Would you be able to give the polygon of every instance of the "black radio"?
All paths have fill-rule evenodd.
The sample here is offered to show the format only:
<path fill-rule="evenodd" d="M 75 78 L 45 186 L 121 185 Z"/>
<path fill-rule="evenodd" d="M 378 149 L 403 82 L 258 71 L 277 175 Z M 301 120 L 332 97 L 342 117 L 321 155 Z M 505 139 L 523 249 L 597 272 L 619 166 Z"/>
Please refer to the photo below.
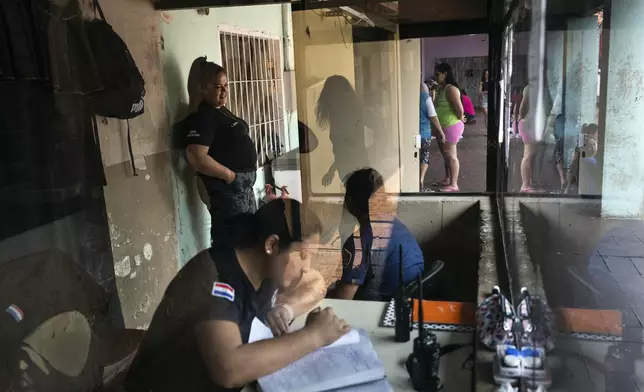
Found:
<path fill-rule="evenodd" d="M 410 333 L 412 328 L 411 319 L 411 306 L 404 283 L 404 266 L 402 244 L 399 248 L 399 285 L 397 294 L 395 298 L 395 342 L 408 342 L 410 339 Z"/>
<path fill-rule="evenodd" d="M 436 392 L 442 390 L 442 385 L 439 376 L 440 352 L 440 345 L 435 334 L 425 330 L 424 323 L 422 280 L 419 274 L 418 281 L 418 288 L 419 292 L 418 305 L 418 322 L 419 328 L 418 337 L 414 339 L 413 352 L 409 356 L 406 363 L 407 370 L 410 376 L 413 388 L 418 391 L 429 392 Z"/>

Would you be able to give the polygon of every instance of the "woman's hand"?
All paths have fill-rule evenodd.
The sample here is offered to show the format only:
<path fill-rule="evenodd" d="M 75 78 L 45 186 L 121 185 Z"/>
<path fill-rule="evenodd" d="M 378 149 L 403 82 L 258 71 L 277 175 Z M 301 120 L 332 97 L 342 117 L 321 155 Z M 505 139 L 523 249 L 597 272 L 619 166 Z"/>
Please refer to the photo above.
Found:
<path fill-rule="evenodd" d="M 333 167 L 331 167 L 327 173 L 323 176 L 322 181 L 322 185 L 326 187 L 327 186 L 329 186 L 332 182 L 334 178 L 335 174 L 335 168 Z"/>
<path fill-rule="evenodd" d="M 225 183 L 229 185 L 230 184 L 236 179 L 236 173 L 233 171 L 229 169 L 228 171 L 228 175 L 225 181 Z"/>
<path fill-rule="evenodd" d="M 446 139 L 446 137 L 443 131 L 440 131 L 437 137 L 439 143 L 445 143 Z"/>
<path fill-rule="evenodd" d="M 329 306 L 323 310 L 317 308 L 310 313 L 307 318 L 305 328 L 313 332 L 323 347 L 326 346 L 334 342 L 344 335 L 349 332 L 351 328 L 343 319 L 339 319 L 331 308 Z"/>
<path fill-rule="evenodd" d="M 287 334 L 289 331 L 289 326 L 292 321 L 293 315 L 291 311 L 284 305 L 277 305 L 268 312 L 266 318 L 269 327 L 273 333 L 275 337 L 281 336 Z"/>

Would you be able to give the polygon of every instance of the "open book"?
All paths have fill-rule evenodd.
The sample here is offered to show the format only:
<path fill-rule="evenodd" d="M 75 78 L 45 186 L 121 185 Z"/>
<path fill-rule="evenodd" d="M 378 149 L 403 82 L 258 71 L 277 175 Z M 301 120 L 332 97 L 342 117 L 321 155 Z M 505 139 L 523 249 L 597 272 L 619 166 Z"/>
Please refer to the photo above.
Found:
<path fill-rule="evenodd" d="M 385 378 L 385 370 L 377 356 L 366 332 L 362 330 L 353 330 L 333 344 L 320 349 L 287 366 L 272 374 L 263 377 L 258 380 L 258 387 L 263 392 L 322 392 L 359 391 L 390 392 L 391 388 Z M 263 340 L 251 330 L 251 336 L 248 342 Z M 262 335 L 266 336 L 267 332 L 263 331 Z"/>

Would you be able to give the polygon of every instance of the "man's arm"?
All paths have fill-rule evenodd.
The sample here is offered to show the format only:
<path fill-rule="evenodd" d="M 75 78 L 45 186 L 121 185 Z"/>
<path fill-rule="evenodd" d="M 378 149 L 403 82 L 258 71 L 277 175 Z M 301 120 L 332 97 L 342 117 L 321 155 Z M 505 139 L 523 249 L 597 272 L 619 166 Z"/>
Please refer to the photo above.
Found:
<path fill-rule="evenodd" d="M 303 268 L 301 274 L 300 278 L 289 287 L 277 293 L 276 307 L 283 304 L 289 306 L 293 311 L 293 318 L 296 318 L 312 309 L 315 306 L 323 299 L 326 291 L 324 279 L 320 272 L 314 269 L 308 268 Z"/>
<path fill-rule="evenodd" d="M 196 333 L 201 353 L 211 378 L 218 385 L 225 388 L 238 388 L 280 369 L 323 346 L 319 338 L 309 329 L 305 328 L 277 338 L 264 340 L 243 345 L 238 325 L 230 321 L 206 321 L 196 326 Z"/>
<path fill-rule="evenodd" d="M 352 300 L 357 292 L 359 285 L 349 284 L 339 281 L 336 284 L 335 288 L 328 292 L 327 297 L 337 299 L 341 299 Z"/>
<path fill-rule="evenodd" d="M 205 321 L 197 324 L 195 331 L 200 351 L 211 379 L 219 386 L 227 388 L 239 388 L 266 375 L 274 372 L 292 363 L 317 349 L 335 341 L 351 330 L 344 320 L 338 318 L 330 307 L 312 312 L 307 318 L 305 327 L 292 333 L 276 338 L 264 340 L 248 344 L 243 344 L 238 326 L 235 322 L 226 320 L 217 320 Z"/>
<path fill-rule="evenodd" d="M 191 144 L 186 147 L 187 159 L 191 166 L 197 171 L 202 174 L 220 179 L 228 183 L 232 182 L 235 178 L 235 173 L 231 170 L 218 162 L 210 156 L 208 154 L 209 147 L 207 146 L 196 144 Z"/>

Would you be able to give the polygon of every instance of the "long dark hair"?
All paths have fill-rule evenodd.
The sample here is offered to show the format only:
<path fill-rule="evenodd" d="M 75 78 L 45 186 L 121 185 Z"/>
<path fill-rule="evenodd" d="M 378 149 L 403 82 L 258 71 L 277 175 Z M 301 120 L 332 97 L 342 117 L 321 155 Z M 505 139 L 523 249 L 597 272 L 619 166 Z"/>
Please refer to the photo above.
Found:
<path fill-rule="evenodd" d="M 351 113 L 358 114 L 360 110 L 360 103 L 357 95 L 352 85 L 344 76 L 338 75 L 334 75 L 327 78 L 319 97 L 316 106 L 316 117 L 317 121 L 320 126 L 331 126 L 334 119 L 342 121 L 347 113 Z"/>
<path fill-rule="evenodd" d="M 435 68 L 438 72 L 447 74 L 446 76 L 445 85 L 452 85 L 458 88 L 458 84 L 454 75 L 453 69 L 452 68 L 449 64 L 445 63 L 440 63 L 442 64 L 438 64 Z"/>
<path fill-rule="evenodd" d="M 194 60 L 192 64 L 189 72 L 187 86 L 189 98 L 189 111 L 194 112 L 203 100 L 203 95 L 202 90 L 213 78 L 221 73 L 225 73 L 226 71 L 223 67 L 213 62 L 208 62 L 206 57 L 202 56 Z"/>
<path fill-rule="evenodd" d="M 481 77 L 481 81 L 484 83 L 489 82 L 485 80 L 485 76 L 487 72 L 488 76 L 488 80 L 489 78 L 489 73 L 488 69 L 485 69 L 482 74 Z"/>
<path fill-rule="evenodd" d="M 245 249 L 262 247 L 268 237 L 272 235 L 278 235 L 280 251 L 286 249 L 294 242 L 298 242 L 312 235 L 321 233 L 322 227 L 320 220 L 311 210 L 302 206 L 298 201 L 290 199 L 275 199 L 264 204 L 253 214 L 240 214 L 229 220 L 229 245 L 234 248 Z"/>
<path fill-rule="evenodd" d="M 369 217 L 369 200 L 376 191 L 384 185 L 384 180 L 381 174 L 372 168 L 366 168 L 355 171 L 348 176 L 345 181 L 345 186 L 346 190 L 344 204 L 347 210 L 360 221 Z"/>

